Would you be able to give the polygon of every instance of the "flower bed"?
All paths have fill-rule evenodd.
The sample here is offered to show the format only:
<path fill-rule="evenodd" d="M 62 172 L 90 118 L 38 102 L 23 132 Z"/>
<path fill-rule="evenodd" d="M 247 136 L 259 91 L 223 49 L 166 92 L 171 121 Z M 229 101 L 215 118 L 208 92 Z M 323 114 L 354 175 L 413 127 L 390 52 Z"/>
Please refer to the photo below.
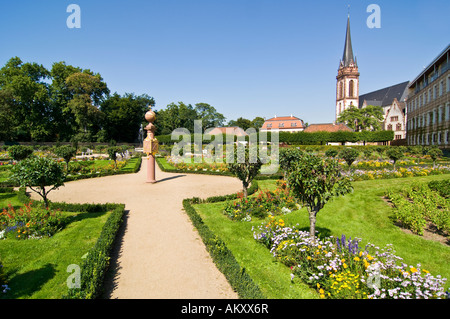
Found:
<path fill-rule="evenodd" d="M 292 269 L 291 280 L 298 278 L 316 288 L 322 298 L 343 299 L 398 299 L 445 298 L 444 284 L 446 280 L 439 275 L 433 276 L 426 269 L 422 269 L 420 264 L 411 267 L 401 262 L 402 258 L 395 255 L 392 245 L 388 245 L 382 249 L 372 244 L 368 244 L 364 248 L 360 247 L 360 239 L 347 239 L 344 235 L 340 238 L 328 237 L 321 239 L 316 236 L 313 240 L 308 232 L 302 231 L 293 226 L 286 226 L 283 220 L 270 216 L 268 220 L 262 225 L 253 230 L 254 238 L 266 246 L 277 260 L 278 260 Z"/>
<path fill-rule="evenodd" d="M 394 206 L 393 220 L 397 223 L 417 234 L 423 235 L 425 227 L 429 224 L 433 225 L 437 230 L 445 233 L 450 234 L 450 202 L 443 197 L 436 191 L 431 190 L 427 185 L 422 183 L 414 185 L 402 191 L 387 191 L 386 196 Z"/>
<path fill-rule="evenodd" d="M 410 166 L 412 167 L 402 167 L 394 169 L 365 170 L 358 169 L 351 172 L 342 172 L 343 175 L 349 177 L 351 181 L 357 181 L 368 180 L 381 179 L 400 178 L 405 177 L 428 176 L 433 175 L 446 174 L 450 173 L 450 166 L 445 166 L 439 165 L 434 168 L 432 167 Z"/>
<path fill-rule="evenodd" d="M 265 218 L 270 214 L 281 215 L 289 213 L 300 208 L 295 199 L 290 195 L 285 183 L 286 182 L 281 182 L 275 191 L 259 191 L 256 195 L 244 198 L 242 192 L 236 200 L 228 201 L 224 209 L 224 213 L 232 220 L 245 221 L 251 221 L 252 217 L 261 218 Z"/>
<path fill-rule="evenodd" d="M 63 219 L 59 211 L 53 211 L 37 206 L 32 206 L 32 204 L 27 204 L 17 210 L 11 205 L 4 209 L 0 215 L 0 239 L 11 238 L 22 240 L 33 238 L 40 238 L 44 236 L 52 236 L 63 227 Z"/>

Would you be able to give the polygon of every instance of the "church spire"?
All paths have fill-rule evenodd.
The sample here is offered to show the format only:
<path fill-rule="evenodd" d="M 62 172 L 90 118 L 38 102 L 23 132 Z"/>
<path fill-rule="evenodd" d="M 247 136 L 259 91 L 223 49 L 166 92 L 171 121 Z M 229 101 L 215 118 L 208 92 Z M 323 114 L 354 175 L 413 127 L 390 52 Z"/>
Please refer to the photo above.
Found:
<path fill-rule="evenodd" d="M 351 65 L 352 64 L 356 65 L 356 60 L 354 57 L 353 52 L 351 39 L 350 24 L 350 15 L 348 15 L 347 27 L 345 43 L 343 58 L 341 62 L 341 63 L 343 67 L 347 67 Z"/>

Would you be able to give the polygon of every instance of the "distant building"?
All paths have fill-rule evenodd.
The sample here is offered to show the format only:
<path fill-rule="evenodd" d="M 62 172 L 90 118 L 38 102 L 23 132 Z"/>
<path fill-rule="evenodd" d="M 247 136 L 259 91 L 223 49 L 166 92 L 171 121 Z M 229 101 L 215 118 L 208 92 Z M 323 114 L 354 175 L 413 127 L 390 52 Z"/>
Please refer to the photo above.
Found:
<path fill-rule="evenodd" d="M 450 147 L 450 59 L 450 45 L 448 45 L 445 50 L 438 55 L 409 85 L 409 93 L 407 105 L 407 113 L 408 117 L 407 124 L 407 141 L 408 145 L 437 145 L 441 147 Z"/>
<path fill-rule="evenodd" d="M 394 131 L 394 138 L 397 140 L 406 138 L 406 102 L 408 95 L 408 88 L 409 80 L 395 85 L 362 95 L 359 98 L 360 103 L 358 108 L 363 108 L 369 105 L 378 106 L 382 107 L 384 116 L 383 129 L 386 130 L 390 130 Z"/>
<path fill-rule="evenodd" d="M 332 123 L 326 124 L 312 124 L 307 127 L 304 131 L 305 133 L 324 132 L 333 132 L 344 131 L 353 132 L 353 130 L 346 125 L 341 123 L 339 124 Z"/>
<path fill-rule="evenodd" d="M 280 131 L 287 132 L 299 132 L 305 130 L 304 122 L 300 119 L 291 115 L 292 116 L 276 117 L 266 120 L 262 127 L 261 127 L 260 131 L 266 132 L 275 131 L 282 132 Z"/>

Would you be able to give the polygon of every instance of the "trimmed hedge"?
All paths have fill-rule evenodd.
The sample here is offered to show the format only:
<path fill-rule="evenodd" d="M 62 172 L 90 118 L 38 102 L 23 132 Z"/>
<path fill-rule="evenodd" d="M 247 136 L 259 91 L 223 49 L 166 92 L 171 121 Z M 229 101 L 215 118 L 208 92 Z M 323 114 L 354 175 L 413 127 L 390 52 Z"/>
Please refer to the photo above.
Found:
<path fill-rule="evenodd" d="M 63 298 L 66 299 L 93 299 L 97 298 L 102 294 L 103 290 L 105 275 L 109 266 L 110 254 L 118 232 L 123 221 L 123 217 L 125 210 L 125 205 L 112 203 L 106 204 L 74 204 L 62 202 L 55 203 L 51 202 L 50 209 L 57 209 L 68 212 L 81 212 L 85 213 L 112 212 L 102 229 L 101 233 L 94 246 L 89 251 L 81 266 L 81 288 L 69 289 L 67 293 Z M 18 193 L 20 202 L 27 203 L 32 201 L 26 194 L 26 188 L 21 188 Z"/>
<path fill-rule="evenodd" d="M 394 140 L 394 131 L 374 131 L 376 132 L 369 131 L 357 132 L 339 131 L 337 132 L 315 132 L 311 133 L 305 132 L 295 132 L 291 133 L 287 132 L 279 132 L 279 142 L 296 145 L 321 145 L 334 142 L 339 143 L 352 142 L 350 143 L 363 142 L 386 142 Z M 172 144 L 183 141 L 183 137 L 179 136 L 178 140 L 173 140 L 171 135 L 163 135 L 156 137 L 161 144 Z M 239 139 L 234 135 L 230 135 L 222 134 L 222 140 L 225 145 L 226 140 L 235 142 Z M 201 141 L 203 136 L 200 133 L 198 136 L 194 134 L 189 135 L 189 141 L 194 142 L 196 137 Z M 271 132 L 266 132 L 267 136 L 267 141 L 271 142 Z M 205 138 L 204 143 L 214 143 L 214 137 L 212 141 Z M 245 137 L 246 142 L 253 136 L 249 136 Z M 242 136 L 239 140 L 244 139 Z"/>
<path fill-rule="evenodd" d="M 217 267 L 225 276 L 232 287 L 238 294 L 241 299 L 264 299 L 266 298 L 258 286 L 247 273 L 245 269 L 241 267 L 230 250 L 226 246 L 225 242 L 212 232 L 207 225 L 205 225 L 201 217 L 192 205 L 195 204 L 209 202 L 217 202 L 232 198 L 237 194 L 224 196 L 216 196 L 202 200 L 198 198 L 187 199 L 183 200 L 183 206 L 185 211 L 190 218 L 193 224 L 197 229 L 206 247 Z M 252 184 L 253 192 L 257 191 L 257 186 Z"/>

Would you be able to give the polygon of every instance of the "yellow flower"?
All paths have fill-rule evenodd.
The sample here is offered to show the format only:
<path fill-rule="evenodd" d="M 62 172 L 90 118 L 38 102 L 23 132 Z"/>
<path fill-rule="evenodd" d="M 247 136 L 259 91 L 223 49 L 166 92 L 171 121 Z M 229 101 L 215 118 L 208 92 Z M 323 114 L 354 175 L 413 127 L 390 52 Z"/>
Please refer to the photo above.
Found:
<path fill-rule="evenodd" d="M 430 272 L 424 269 L 421 270 L 425 273 L 430 273 Z"/>
<path fill-rule="evenodd" d="M 346 263 L 343 263 L 344 270 L 345 269 L 348 267 Z"/>
<path fill-rule="evenodd" d="M 318 282 L 317 285 L 316 285 L 318 289 L 320 288 L 320 284 Z"/>
<path fill-rule="evenodd" d="M 418 271 L 415 267 L 411 267 L 413 268 L 410 268 L 411 273 L 414 273 Z"/>
<path fill-rule="evenodd" d="M 312 258 L 309 256 L 307 256 L 307 260 L 311 260 Z"/>
<path fill-rule="evenodd" d="M 320 289 L 319 292 L 320 294 L 324 294 L 324 290 L 322 289 Z"/>
<path fill-rule="evenodd" d="M 370 262 L 371 260 L 372 262 L 373 258 L 372 256 L 368 254 L 367 257 Z"/>
<path fill-rule="evenodd" d="M 359 257 L 355 257 L 354 260 L 355 261 L 360 261 Z"/>

